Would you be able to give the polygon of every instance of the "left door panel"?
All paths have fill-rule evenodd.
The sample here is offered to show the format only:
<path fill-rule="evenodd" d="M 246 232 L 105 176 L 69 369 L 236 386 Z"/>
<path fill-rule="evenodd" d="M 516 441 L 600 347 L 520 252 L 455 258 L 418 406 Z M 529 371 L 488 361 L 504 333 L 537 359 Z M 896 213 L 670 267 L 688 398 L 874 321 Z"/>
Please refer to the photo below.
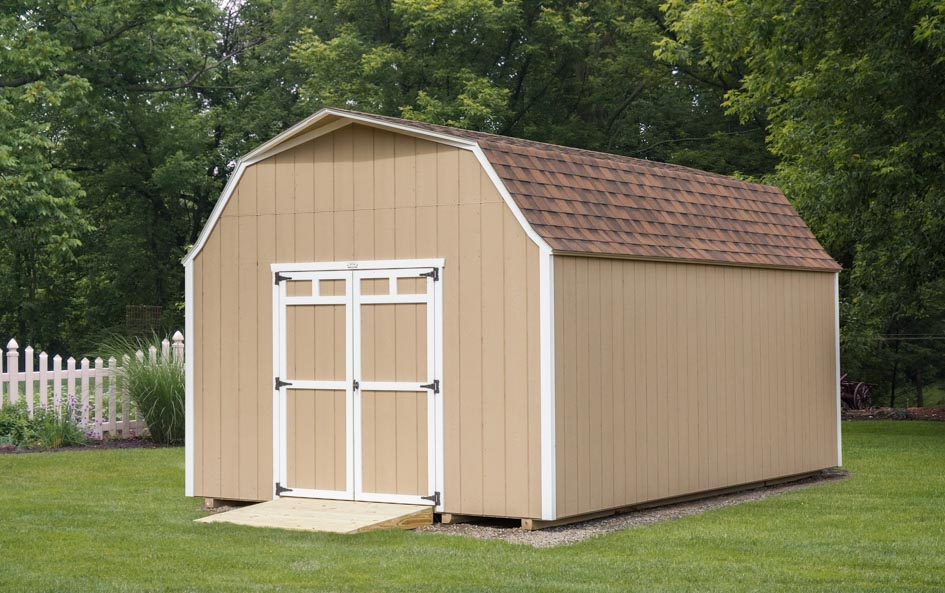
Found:
<path fill-rule="evenodd" d="M 346 272 L 291 273 L 291 279 L 280 283 L 281 320 L 283 341 L 280 351 L 280 403 L 282 435 L 281 484 L 289 490 L 282 495 L 353 499 L 353 478 L 350 467 L 352 440 L 350 429 L 352 415 L 349 380 L 351 363 L 350 310 L 351 273 Z"/>

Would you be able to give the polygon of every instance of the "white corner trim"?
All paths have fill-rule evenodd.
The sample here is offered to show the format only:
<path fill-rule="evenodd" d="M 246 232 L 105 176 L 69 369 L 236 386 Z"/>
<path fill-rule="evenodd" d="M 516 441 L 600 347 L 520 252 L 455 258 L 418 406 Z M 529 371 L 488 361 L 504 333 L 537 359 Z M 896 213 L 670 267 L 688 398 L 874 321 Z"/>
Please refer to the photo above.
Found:
<path fill-rule="evenodd" d="M 195 436 L 194 349 L 194 290 L 193 261 L 185 263 L 185 349 L 184 359 L 185 369 L 185 496 L 194 497 L 195 473 Z"/>
<path fill-rule="evenodd" d="M 840 364 L 840 332 L 839 309 L 839 272 L 836 272 L 834 280 L 834 315 L 835 349 L 836 381 L 836 425 L 837 447 L 837 466 L 842 466 L 842 447 L 841 414 L 841 394 L 840 379 L 841 375 Z"/>
<path fill-rule="evenodd" d="M 555 412 L 554 357 L 554 267 L 553 256 L 550 248 L 542 247 L 540 251 L 539 271 L 540 359 L 540 400 L 541 470 L 541 498 L 542 502 L 541 519 L 546 520 L 557 520 L 556 503 L 556 455 Z"/>
<path fill-rule="evenodd" d="M 440 492 L 440 504 L 435 510 L 443 513 L 449 493 L 445 489 L 444 473 L 445 469 L 444 408 L 444 393 L 448 387 L 444 373 L 444 352 L 443 329 L 444 322 L 443 309 L 443 286 L 447 277 L 442 262 L 439 267 L 440 273 L 440 281 L 434 282 L 434 296 L 433 300 L 435 313 L 434 324 L 435 331 L 434 338 L 436 347 L 434 352 L 435 360 L 434 368 L 435 372 L 435 377 L 439 378 L 442 386 L 439 394 L 436 394 L 435 417 L 435 440 L 436 444 L 435 473 L 436 491 Z"/>

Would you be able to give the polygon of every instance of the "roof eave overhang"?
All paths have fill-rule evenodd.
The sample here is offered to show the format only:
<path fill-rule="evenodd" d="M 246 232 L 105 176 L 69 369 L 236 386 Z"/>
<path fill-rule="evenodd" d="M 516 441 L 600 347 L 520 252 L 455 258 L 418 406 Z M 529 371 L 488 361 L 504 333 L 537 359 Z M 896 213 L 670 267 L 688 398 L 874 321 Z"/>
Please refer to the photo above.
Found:
<path fill-rule="evenodd" d="M 690 258 L 665 257 L 612 253 L 607 253 L 576 251 L 557 249 L 552 249 L 551 254 L 558 256 L 606 259 L 634 260 L 633 261 L 671 263 L 733 267 L 793 271 L 825 273 L 840 273 L 843 267 L 836 263 L 833 267 L 826 266 L 821 267 L 779 264 L 744 262 L 733 262 L 721 260 L 717 260 Z"/>

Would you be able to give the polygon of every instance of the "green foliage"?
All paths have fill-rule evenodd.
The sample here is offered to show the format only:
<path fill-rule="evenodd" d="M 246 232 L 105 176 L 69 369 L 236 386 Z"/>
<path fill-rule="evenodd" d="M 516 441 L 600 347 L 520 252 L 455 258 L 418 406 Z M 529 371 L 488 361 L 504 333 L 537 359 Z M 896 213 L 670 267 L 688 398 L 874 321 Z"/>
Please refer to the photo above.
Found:
<path fill-rule="evenodd" d="M 0 11 L 0 36 L 5 48 L 0 60 L 0 273 L 6 280 L 0 290 L 0 331 L 42 348 L 79 353 L 92 347 L 95 329 L 116 327 L 124 320 L 124 304 L 162 304 L 169 313 L 168 323 L 178 325 L 182 274 L 176 261 L 200 224 L 205 217 L 219 188 L 219 179 L 207 175 L 212 160 L 206 114 L 191 87 L 214 71 L 215 37 L 207 28 L 221 12 L 211 0 L 64 2 L 7 2 Z"/>
<path fill-rule="evenodd" d="M 769 172 L 774 163 L 762 146 L 762 130 L 756 124 L 740 125 L 735 118 L 725 116 L 719 104 L 725 84 L 711 77 L 670 67 L 653 59 L 654 45 L 664 28 L 656 0 L 580 2 L 517 0 L 400 0 L 382 2 L 348 1 L 305 3 L 312 20 L 292 46 L 291 58 L 303 77 L 300 92 L 308 112 L 324 106 L 336 106 L 679 163 L 727 173 L 739 171 L 752 176 Z"/>
<path fill-rule="evenodd" d="M 154 362 L 148 356 L 138 357 L 137 352 L 147 353 L 150 347 L 161 350 L 161 340 L 154 336 L 150 342 L 139 339 L 131 340 L 117 337 L 105 348 L 107 356 L 122 360 L 120 376 L 125 392 L 145 419 L 151 439 L 156 443 L 169 444 L 182 443 L 184 439 L 185 421 L 185 373 L 183 361 L 170 357 L 158 356 Z"/>
<path fill-rule="evenodd" d="M 0 273 L 0 331 L 39 348 L 82 356 L 111 334 L 122 331 L 126 305 L 162 305 L 162 331 L 181 327 L 183 273 L 178 260 L 197 236 L 238 156 L 322 106 L 339 106 L 652 159 L 769 181 L 783 187 L 829 252 L 842 263 L 843 366 L 854 376 L 889 387 L 909 382 L 918 394 L 924 385 L 945 381 L 945 341 L 925 338 L 945 335 L 945 180 L 941 155 L 945 153 L 945 2 L 941 0 L 814 2 L 767 0 L 603 0 L 592 2 L 520 0 L 105 0 L 97 1 L 9 1 L 0 8 Z"/>
<path fill-rule="evenodd" d="M 523 0 L 252 0 L 42 1 L 4 3 L 0 18 L 0 228 L 0 335 L 11 335 L 38 348 L 80 356 L 123 327 L 126 305 L 161 305 L 164 311 L 160 332 L 181 327 L 183 274 L 179 259 L 196 238 L 238 156 L 324 105 L 340 106 L 675 162 L 726 173 L 764 174 L 774 167 L 757 124 L 742 125 L 718 105 L 726 85 L 705 73 L 670 67 L 653 59 L 653 45 L 665 29 L 657 0 L 578 2 Z"/>
<path fill-rule="evenodd" d="M 670 63 L 692 64 L 738 80 L 725 96 L 725 106 L 743 121 L 762 119 L 767 122 L 767 145 L 780 160 L 772 180 L 784 189 L 816 234 L 845 270 L 841 277 L 844 368 L 856 377 L 882 384 L 887 391 L 909 380 L 920 392 L 924 383 L 945 378 L 945 275 L 945 174 L 942 157 L 945 152 L 945 69 L 942 22 L 945 17 L 945 3 L 940 1 L 848 2 L 785 2 L 777 0 L 672 0 L 664 6 L 673 36 L 663 38 L 657 55 Z"/>
<path fill-rule="evenodd" d="M 5 404 L 0 411 L 0 444 L 11 444 L 17 447 L 29 447 L 36 439 L 35 428 L 29 416 L 25 401 L 20 400 L 17 404 Z"/>
<path fill-rule="evenodd" d="M 54 449 L 82 445 L 88 441 L 77 404 L 71 397 L 58 411 L 54 406 L 37 407 L 31 418 L 25 401 L 21 400 L 16 404 L 4 406 L 0 411 L 0 442 L 7 442 L 21 448 L 37 448 Z"/>
<path fill-rule="evenodd" d="M 34 410 L 34 416 L 31 422 L 32 429 L 35 435 L 35 439 L 32 444 L 46 449 L 55 449 L 82 445 L 87 442 L 87 436 L 79 419 L 74 405 L 67 405 L 66 409 L 58 411 L 51 407 Z"/>

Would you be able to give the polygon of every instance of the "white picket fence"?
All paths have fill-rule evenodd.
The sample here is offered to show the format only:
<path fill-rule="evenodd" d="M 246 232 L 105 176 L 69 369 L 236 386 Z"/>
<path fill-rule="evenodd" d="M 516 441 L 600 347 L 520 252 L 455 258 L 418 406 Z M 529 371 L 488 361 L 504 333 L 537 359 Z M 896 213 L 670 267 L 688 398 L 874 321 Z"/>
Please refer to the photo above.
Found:
<path fill-rule="evenodd" d="M 100 358 L 91 361 L 85 357 L 78 362 L 70 356 L 64 363 L 60 355 L 53 356 L 51 362 L 47 353 L 39 352 L 38 365 L 34 370 L 34 349 L 28 345 L 24 350 L 24 364 L 21 372 L 19 345 L 14 339 L 10 339 L 5 354 L 0 353 L 0 408 L 24 400 L 31 416 L 37 407 L 62 411 L 69 407 L 76 413 L 81 424 L 93 438 L 131 438 L 147 426 L 123 389 L 119 363 L 113 356 L 107 362 Z M 172 337 L 172 341 L 163 340 L 160 351 L 152 345 L 147 355 L 153 361 L 173 356 L 176 360 L 183 360 L 185 348 L 183 335 L 178 330 Z M 141 361 L 146 355 L 143 351 L 139 351 L 135 354 Z"/>

